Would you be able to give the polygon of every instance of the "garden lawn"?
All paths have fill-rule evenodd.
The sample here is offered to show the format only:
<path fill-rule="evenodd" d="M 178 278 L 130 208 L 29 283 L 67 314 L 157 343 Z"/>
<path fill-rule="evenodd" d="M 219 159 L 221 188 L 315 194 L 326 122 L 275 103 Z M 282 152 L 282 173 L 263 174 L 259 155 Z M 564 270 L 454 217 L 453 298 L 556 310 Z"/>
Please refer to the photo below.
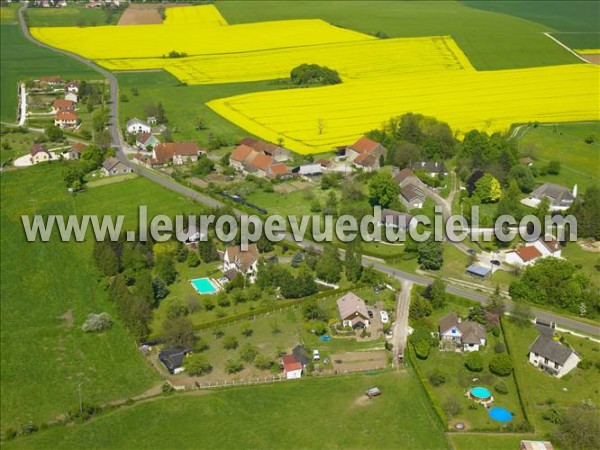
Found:
<path fill-rule="evenodd" d="M 36 134 L 24 132 L 25 133 L 7 133 L 1 136 L 0 135 L 0 140 L 3 146 L 6 142 L 10 148 L 6 149 L 2 147 L 0 149 L 0 163 L 3 163 L 9 160 L 13 160 L 29 152 L 29 151 L 37 136 Z"/>
<path fill-rule="evenodd" d="M 563 248 L 561 254 L 562 256 L 574 264 L 579 266 L 582 271 L 591 277 L 592 281 L 598 285 L 600 285 L 600 271 L 596 268 L 600 263 L 600 254 L 584 250 L 578 243 L 572 242 Z"/>
<path fill-rule="evenodd" d="M 507 319 L 503 323 L 507 341 L 526 410 L 537 431 L 549 431 L 552 427 L 551 423 L 543 419 L 542 415 L 548 407 L 548 403 L 553 403 L 560 408 L 567 408 L 577 406 L 584 400 L 589 399 L 596 405 L 600 403 L 600 388 L 598 384 L 599 371 L 595 366 L 585 370 L 577 368 L 560 379 L 554 377 L 530 365 L 528 361 L 528 350 L 538 334 L 537 330 L 532 326 L 521 328 Z M 561 333 L 565 340 L 569 344 L 585 359 L 589 359 L 593 362 L 600 362 L 600 345 L 587 339 L 574 337 L 567 334 Z"/>
<path fill-rule="evenodd" d="M 579 123 L 555 125 L 541 125 L 536 128 L 531 128 L 520 138 L 519 143 L 521 152 L 533 152 L 534 166 L 539 170 L 550 161 L 559 161 L 561 165 L 560 175 L 539 175 L 536 179 L 537 183 L 552 182 L 571 188 L 577 183 L 580 195 L 584 193 L 587 186 L 597 182 L 600 171 L 600 122 L 591 122 L 583 124 Z M 583 140 L 589 137 L 595 137 L 595 144 L 586 144 Z"/>
<path fill-rule="evenodd" d="M 533 436 L 530 434 L 507 434 L 503 435 L 497 434 L 462 434 L 457 432 L 455 433 L 449 433 L 448 436 L 455 450 L 470 450 L 478 448 L 489 450 L 513 450 L 519 448 L 521 440 L 536 440 L 545 441 L 544 436 Z"/>
<path fill-rule="evenodd" d="M 229 24 L 304 18 L 321 18 L 335 25 L 370 34 L 382 32 L 391 37 L 406 37 L 451 35 L 475 67 L 479 70 L 496 70 L 501 69 L 577 63 L 577 58 L 541 33 L 545 31 L 553 31 L 549 27 L 506 15 L 470 8 L 457 2 L 437 2 L 430 1 L 408 2 L 368 1 L 326 1 L 317 3 L 309 1 L 280 2 L 258 1 L 217 1 L 216 5 Z"/>
<path fill-rule="evenodd" d="M 0 120 L 12 123 L 16 121 L 17 103 L 17 88 L 18 82 L 33 77 L 58 75 L 66 79 L 75 79 L 98 78 L 98 73 L 68 57 L 37 46 L 25 39 L 16 20 L 16 10 L 21 5 L 15 3 L 10 7 L 15 9 L 15 16 L 11 18 L 2 18 L 0 28 L 0 75 L 1 81 L 0 100 Z"/>
<path fill-rule="evenodd" d="M 1 256 L 2 274 L 0 311 L 1 315 L 1 395 L 2 431 L 10 427 L 19 428 L 29 420 L 39 425 L 77 407 L 77 384 L 82 382 L 83 400 L 88 403 L 124 399 L 140 394 L 158 381 L 155 373 L 141 358 L 135 344 L 118 321 L 105 334 L 86 334 L 79 329 L 88 314 L 106 311 L 116 320 L 113 306 L 108 301 L 92 259 L 92 240 L 81 243 L 57 241 L 57 236 L 49 243 L 26 243 L 19 215 L 33 213 L 34 209 L 39 214 L 126 214 L 125 226 L 134 227 L 137 222 L 137 204 L 148 204 L 150 216 L 157 213 L 173 214 L 177 212 L 195 210 L 198 206 L 142 178 L 95 188 L 74 196 L 67 193 L 61 174 L 64 163 L 46 163 L 21 170 L 6 171 L 2 175 L 1 194 Z"/>
<path fill-rule="evenodd" d="M 449 448 L 449 444 L 436 421 L 428 401 L 412 373 L 384 373 L 376 376 L 361 375 L 300 381 L 209 391 L 204 395 L 178 395 L 144 403 L 107 414 L 83 425 L 57 428 L 9 443 L 6 448 L 58 447 L 63 448 L 129 448 L 133 445 L 139 448 L 168 448 L 174 445 L 189 448 L 227 449 L 234 447 L 262 449 L 273 448 L 377 448 L 382 449 L 403 448 L 435 450 Z M 381 396 L 370 401 L 365 400 L 364 390 L 377 385 L 384 392 Z M 235 420 L 235 431 L 231 429 Z"/>

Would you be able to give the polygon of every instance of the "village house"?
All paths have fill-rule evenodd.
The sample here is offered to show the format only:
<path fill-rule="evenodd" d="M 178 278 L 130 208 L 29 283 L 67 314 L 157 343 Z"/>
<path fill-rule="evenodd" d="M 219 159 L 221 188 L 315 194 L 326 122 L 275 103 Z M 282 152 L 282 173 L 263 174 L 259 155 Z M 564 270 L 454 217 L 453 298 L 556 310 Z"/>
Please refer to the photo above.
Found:
<path fill-rule="evenodd" d="M 539 335 L 529 349 L 529 355 L 528 357 L 529 363 L 545 371 L 554 376 L 560 378 L 574 369 L 582 358 L 579 354 L 572 349 L 563 345 L 556 341 L 551 337 L 544 335 Z"/>
<path fill-rule="evenodd" d="M 131 173 L 132 169 L 127 166 L 116 158 L 112 157 L 106 160 L 102 165 L 101 171 L 103 175 L 108 176 L 118 175 L 122 174 Z"/>
<path fill-rule="evenodd" d="M 77 113 L 73 111 L 68 111 L 62 110 L 57 113 L 55 117 L 54 124 L 62 129 L 73 128 L 77 126 L 78 122 L 78 117 Z"/>
<path fill-rule="evenodd" d="M 29 152 L 31 164 L 37 164 L 41 162 L 46 162 L 55 159 L 54 156 L 47 148 L 44 144 L 36 143 L 32 145 L 32 146 Z"/>
<path fill-rule="evenodd" d="M 80 159 L 82 153 L 85 149 L 87 147 L 85 144 L 78 142 L 72 144 L 70 148 L 62 152 L 64 158 L 70 160 L 76 160 Z"/>
<path fill-rule="evenodd" d="M 519 450 L 554 450 L 553 444 L 549 441 L 539 441 L 525 440 L 521 440 Z"/>
<path fill-rule="evenodd" d="M 411 221 L 414 217 L 410 214 L 389 209 L 383 209 L 381 212 L 381 224 L 389 228 L 393 228 L 402 230 L 406 230 L 412 227 Z"/>
<path fill-rule="evenodd" d="M 268 154 L 254 149 L 254 148 L 242 143 L 236 147 L 230 156 L 230 164 L 235 170 L 240 171 L 245 174 L 251 174 L 260 177 L 286 177 L 289 173 L 287 167 L 281 162 L 276 162 L 274 158 Z"/>
<path fill-rule="evenodd" d="M 302 176 L 307 177 L 315 176 L 323 174 L 323 166 L 318 163 L 310 163 L 312 164 L 307 164 L 296 167 L 291 170 L 293 174 Z"/>
<path fill-rule="evenodd" d="M 566 187 L 553 183 L 545 183 L 534 190 L 530 193 L 528 198 L 522 200 L 522 203 L 531 207 L 537 207 L 541 202 L 544 197 L 550 200 L 550 211 L 564 211 L 571 207 L 577 195 L 577 185 L 574 185 L 573 191 L 571 191 Z"/>
<path fill-rule="evenodd" d="M 172 374 L 179 374 L 185 370 L 183 366 L 184 362 L 186 356 L 192 352 L 192 350 L 188 348 L 170 348 L 168 349 L 164 349 L 159 352 L 159 359 L 163 364 L 168 371 Z"/>
<path fill-rule="evenodd" d="M 486 332 L 484 326 L 474 321 L 462 321 L 453 311 L 439 320 L 439 328 L 440 338 L 443 344 L 451 344 L 451 346 L 461 346 L 463 351 L 468 352 L 477 351 L 486 344 Z"/>
<path fill-rule="evenodd" d="M 419 178 L 414 173 L 411 169 L 406 168 L 399 171 L 394 177 L 394 179 L 398 184 L 400 188 L 400 201 L 409 209 L 418 208 L 422 208 L 426 197 L 422 188 L 423 184 Z"/>
<path fill-rule="evenodd" d="M 75 103 L 79 102 L 78 101 L 78 96 L 76 93 L 72 92 L 69 92 L 65 94 L 65 100 L 71 101 Z"/>
<path fill-rule="evenodd" d="M 260 255 L 257 247 L 255 243 L 249 244 L 247 250 L 243 251 L 240 246 L 227 246 L 223 255 L 223 265 L 222 269 L 224 274 L 229 278 L 235 273 L 240 273 L 248 278 L 252 283 L 257 272 L 257 265 Z"/>
<path fill-rule="evenodd" d="M 147 133 L 151 133 L 152 130 L 149 124 L 137 118 L 133 118 L 126 122 L 126 129 L 127 133 L 132 134 Z"/>
<path fill-rule="evenodd" d="M 380 159 L 387 154 L 387 149 L 381 144 L 366 137 L 362 137 L 352 145 L 346 148 L 345 153 L 347 161 L 352 163 L 355 166 L 369 172 L 380 168 Z"/>
<path fill-rule="evenodd" d="M 353 293 L 349 292 L 339 299 L 337 301 L 337 305 L 341 322 L 344 327 L 350 327 L 354 329 L 358 328 L 362 329 L 368 327 L 370 323 L 367 308 L 365 302 L 359 297 Z"/>
<path fill-rule="evenodd" d="M 548 235 L 533 242 L 526 243 L 525 246 L 518 247 L 517 249 L 510 251 L 505 254 L 505 262 L 509 264 L 515 265 L 520 267 L 524 267 L 529 265 L 541 258 L 552 257 L 561 258 L 561 248 L 560 243 L 551 236 Z"/>
<path fill-rule="evenodd" d="M 443 162 L 429 161 L 420 161 L 409 164 L 409 168 L 414 171 L 416 170 L 420 170 L 424 172 L 431 177 L 439 178 L 441 176 L 445 176 L 449 174 Z"/>
<path fill-rule="evenodd" d="M 55 88 L 62 87 L 64 83 L 64 82 L 60 77 L 56 76 L 44 76 L 39 78 L 39 80 L 35 80 L 38 82 L 43 85 L 48 87 Z"/>
<path fill-rule="evenodd" d="M 70 93 L 79 94 L 79 91 L 80 85 L 79 81 L 70 81 L 66 84 L 65 88 L 67 93 Z"/>
<path fill-rule="evenodd" d="M 157 166 L 164 165 L 170 162 L 176 165 L 181 165 L 190 162 L 196 162 L 202 151 L 196 143 L 191 143 L 174 142 L 170 143 L 159 143 L 154 147 L 152 164 Z"/>
<path fill-rule="evenodd" d="M 146 150 L 150 149 L 153 150 L 160 142 L 160 140 L 150 133 L 140 133 L 136 135 L 136 146 L 141 150 Z"/>
<path fill-rule="evenodd" d="M 284 162 L 290 159 L 291 155 L 290 151 L 278 145 L 253 138 L 247 137 L 239 141 L 238 145 L 245 145 L 251 148 L 260 153 L 263 153 L 273 158 L 274 162 Z"/>
<path fill-rule="evenodd" d="M 297 360 L 293 354 L 287 354 L 282 356 L 281 361 L 283 372 L 287 379 L 297 379 L 301 378 L 302 374 L 303 366 L 301 362 Z"/>
<path fill-rule="evenodd" d="M 60 111 L 74 111 L 75 105 L 73 101 L 72 100 L 64 99 L 57 99 L 53 101 L 52 106 L 52 113 L 56 113 Z"/>

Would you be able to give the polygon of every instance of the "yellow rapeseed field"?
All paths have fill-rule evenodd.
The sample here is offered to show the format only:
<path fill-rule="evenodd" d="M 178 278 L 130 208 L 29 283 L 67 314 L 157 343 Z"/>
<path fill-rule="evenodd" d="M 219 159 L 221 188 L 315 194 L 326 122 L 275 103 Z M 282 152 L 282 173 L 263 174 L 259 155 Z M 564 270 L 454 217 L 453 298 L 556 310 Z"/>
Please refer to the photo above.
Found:
<path fill-rule="evenodd" d="M 512 123 L 600 120 L 600 66 L 585 64 L 524 69 L 477 72 L 450 36 L 385 40 L 333 26 L 321 20 L 295 20 L 234 25 L 228 25 L 215 6 L 168 8 L 166 22 L 160 25 L 110 26 L 83 28 L 32 28 L 32 35 L 44 43 L 85 56 L 112 70 L 164 69 L 188 84 L 232 83 L 288 77 L 292 68 L 303 63 L 317 63 L 338 70 L 343 80 L 341 85 L 253 93 L 211 101 L 207 105 L 219 114 L 255 135 L 274 142 L 282 139 L 287 147 L 299 153 L 317 153 L 352 142 L 368 130 L 378 127 L 391 117 L 413 112 L 435 117 L 446 122 L 460 134 L 475 128 L 491 132 L 507 130 Z M 173 50 L 187 53 L 189 57 L 172 59 L 162 57 Z M 597 53 L 597 50 L 581 50 L 580 53 Z"/>
<path fill-rule="evenodd" d="M 370 40 L 376 38 L 353 31 L 335 27 L 318 19 L 255 23 L 216 27 L 203 27 L 194 25 L 176 26 L 162 24 L 156 25 L 77 27 L 54 27 L 32 28 L 31 33 L 37 39 L 51 46 L 67 50 L 93 60 L 120 58 L 142 58 L 161 57 L 172 51 L 186 53 L 191 56 L 254 51 L 281 48 L 316 45 L 339 42 Z"/>
<path fill-rule="evenodd" d="M 216 27 L 228 25 L 226 21 L 217 8 L 213 5 L 202 5 L 200 6 L 167 8 L 165 11 L 166 13 L 166 18 L 163 23 L 164 25 L 177 27 L 190 25 L 206 27 Z"/>
<path fill-rule="evenodd" d="M 575 49 L 575 53 L 576 52 L 580 54 L 592 54 L 592 55 L 596 54 L 600 54 L 600 49 Z"/>
<path fill-rule="evenodd" d="M 474 70 L 467 58 L 453 40 L 449 37 L 429 37 L 421 38 L 372 40 L 266 50 L 262 51 L 200 56 L 178 59 L 161 58 L 100 60 L 98 63 L 110 70 L 138 70 L 162 68 L 188 84 L 208 84 L 241 82 L 287 78 L 294 67 L 306 62 L 314 63 L 334 68 L 339 72 L 344 81 L 398 74 L 455 70 Z"/>
<path fill-rule="evenodd" d="M 588 120 L 600 120 L 600 66 L 582 64 L 539 68 L 482 72 L 460 71 L 385 76 L 348 82 L 339 85 L 316 88 L 266 92 L 241 95 L 209 102 L 208 106 L 224 117 L 253 134 L 274 142 L 283 139 L 285 146 L 299 153 L 316 153 L 330 150 L 334 147 L 351 143 L 368 130 L 378 127 L 391 117 L 408 112 L 421 113 L 445 121 L 455 130 L 463 133 L 475 128 L 492 132 L 506 130 L 512 124 L 532 121 L 553 122 Z"/>

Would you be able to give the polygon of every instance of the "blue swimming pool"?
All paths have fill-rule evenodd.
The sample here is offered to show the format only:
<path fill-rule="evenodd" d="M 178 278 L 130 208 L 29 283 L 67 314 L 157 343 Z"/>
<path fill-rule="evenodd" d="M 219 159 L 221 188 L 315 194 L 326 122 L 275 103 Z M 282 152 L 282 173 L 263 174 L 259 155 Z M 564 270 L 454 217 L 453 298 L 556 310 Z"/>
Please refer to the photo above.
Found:
<path fill-rule="evenodd" d="M 487 399 L 491 397 L 491 393 L 487 388 L 481 387 L 474 387 L 476 388 L 472 388 L 470 392 L 472 397 L 479 399 L 483 399 L 483 400 Z"/>
<path fill-rule="evenodd" d="M 507 409 L 500 407 L 494 407 L 489 410 L 488 414 L 489 414 L 490 418 L 499 422 L 508 422 L 512 420 L 513 416 Z"/>
<path fill-rule="evenodd" d="M 197 279 L 194 279 L 190 281 L 195 290 L 200 294 L 213 294 L 218 292 L 218 288 L 215 282 L 208 278 L 201 278 Z"/>

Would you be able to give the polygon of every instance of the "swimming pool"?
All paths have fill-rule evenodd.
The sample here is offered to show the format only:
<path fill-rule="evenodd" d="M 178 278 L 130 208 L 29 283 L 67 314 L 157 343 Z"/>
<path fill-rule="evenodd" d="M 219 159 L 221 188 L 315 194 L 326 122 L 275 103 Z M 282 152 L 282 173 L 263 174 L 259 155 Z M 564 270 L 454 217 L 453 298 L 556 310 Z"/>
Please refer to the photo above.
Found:
<path fill-rule="evenodd" d="M 490 417 L 494 420 L 501 422 L 508 422 L 512 420 L 513 416 L 507 409 L 500 407 L 495 407 L 490 409 L 488 413 Z"/>
<path fill-rule="evenodd" d="M 201 278 L 190 280 L 190 282 L 194 289 L 200 294 L 213 294 L 219 291 L 218 285 L 214 281 L 210 279 L 205 277 L 206 278 Z"/>
<path fill-rule="evenodd" d="M 491 393 L 487 388 L 481 387 L 475 387 L 470 390 L 470 392 L 471 396 L 477 399 L 487 399 L 491 397 Z"/>

